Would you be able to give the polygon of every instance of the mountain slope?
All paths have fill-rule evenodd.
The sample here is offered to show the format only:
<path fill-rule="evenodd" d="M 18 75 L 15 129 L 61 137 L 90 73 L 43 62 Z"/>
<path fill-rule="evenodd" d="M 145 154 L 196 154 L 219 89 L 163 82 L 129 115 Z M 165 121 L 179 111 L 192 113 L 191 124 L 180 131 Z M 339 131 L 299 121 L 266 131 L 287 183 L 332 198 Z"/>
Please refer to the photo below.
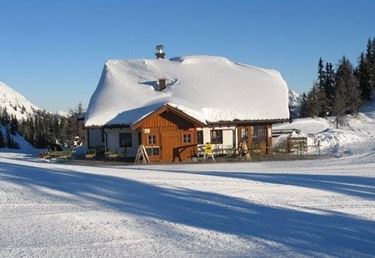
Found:
<path fill-rule="evenodd" d="M 289 100 L 289 104 L 290 114 L 292 118 L 298 118 L 300 115 L 300 105 L 301 95 L 294 91 L 290 89 L 289 88 L 288 94 Z"/>
<path fill-rule="evenodd" d="M 17 119 L 21 120 L 22 119 L 26 119 L 28 114 L 33 114 L 34 110 L 38 110 L 40 109 L 25 98 L 25 97 L 4 83 L 0 81 L 0 108 L 2 109 L 6 108 L 7 112 L 11 115 L 15 115 Z"/>

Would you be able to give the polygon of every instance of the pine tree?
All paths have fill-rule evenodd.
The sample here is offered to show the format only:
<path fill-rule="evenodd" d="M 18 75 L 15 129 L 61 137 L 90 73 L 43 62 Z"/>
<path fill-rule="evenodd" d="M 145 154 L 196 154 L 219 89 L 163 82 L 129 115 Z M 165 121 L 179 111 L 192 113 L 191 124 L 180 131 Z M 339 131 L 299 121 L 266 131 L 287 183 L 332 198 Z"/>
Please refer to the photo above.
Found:
<path fill-rule="evenodd" d="M 346 93 L 345 86 L 343 82 L 339 82 L 341 83 L 338 83 L 335 91 L 334 102 L 333 110 L 334 114 L 336 117 L 335 122 L 336 120 L 336 128 L 338 128 L 342 120 L 343 115 L 344 117 L 346 106 Z"/>
<path fill-rule="evenodd" d="M 320 83 L 316 82 L 313 87 L 307 95 L 307 103 L 306 105 L 307 115 L 311 117 L 316 116 L 321 116 L 322 112 L 324 112 L 322 108 L 324 106 L 323 104 L 324 94 L 322 90 L 320 89 L 319 84 Z"/>
<path fill-rule="evenodd" d="M 5 144 L 4 138 L 1 126 L 0 127 L 0 148 L 5 148 L 6 147 Z"/>
<path fill-rule="evenodd" d="M 363 52 L 361 53 L 358 66 L 354 73 L 358 80 L 361 94 L 361 98 L 363 101 L 367 101 L 371 99 L 372 92 L 372 88 L 370 80 L 370 76 L 369 71 L 370 71 L 368 62 L 365 57 Z"/>
<path fill-rule="evenodd" d="M 324 69 L 324 64 L 322 58 L 319 58 L 318 65 L 318 81 L 319 87 L 323 90 L 325 85 L 326 77 L 326 75 Z"/>
<path fill-rule="evenodd" d="M 1 124 L 4 126 L 8 124 L 9 124 L 10 120 L 10 117 L 8 113 L 6 108 L 3 108 L 1 112 Z"/>
<path fill-rule="evenodd" d="M 367 45 L 365 56 L 365 69 L 368 75 L 368 79 L 369 79 L 367 87 L 374 91 L 375 87 L 375 37 L 373 40 L 369 39 Z"/>
<path fill-rule="evenodd" d="M 18 143 L 14 141 L 14 140 L 11 134 L 9 129 L 7 127 L 6 129 L 6 137 L 7 141 L 6 142 L 6 146 L 11 149 L 18 149 L 19 147 Z"/>
<path fill-rule="evenodd" d="M 357 79 L 354 75 L 352 66 L 349 60 L 345 56 L 340 60 L 336 75 L 336 87 L 334 103 L 334 112 L 337 118 L 337 127 L 341 116 L 342 117 L 345 113 L 349 113 L 353 114 L 357 113 L 361 103 L 359 84 Z"/>
<path fill-rule="evenodd" d="M 10 131 L 12 135 L 15 135 L 18 130 L 18 121 L 16 117 L 12 115 L 11 117 L 10 126 L 9 124 L 10 128 Z"/>
<path fill-rule="evenodd" d="M 326 78 L 325 76 L 324 89 L 326 94 L 327 100 L 327 111 L 330 115 L 332 113 L 333 107 L 334 98 L 335 92 L 334 94 L 335 90 L 336 84 L 335 86 L 336 78 L 336 74 L 334 69 L 332 63 L 326 63 L 325 72 Z"/>
<path fill-rule="evenodd" d="M 307 97 L 306 93 L 304 93 L 301 95 L 300 102 L 300 117 L 303 118 L 308 116 L 307 101 Z"/>

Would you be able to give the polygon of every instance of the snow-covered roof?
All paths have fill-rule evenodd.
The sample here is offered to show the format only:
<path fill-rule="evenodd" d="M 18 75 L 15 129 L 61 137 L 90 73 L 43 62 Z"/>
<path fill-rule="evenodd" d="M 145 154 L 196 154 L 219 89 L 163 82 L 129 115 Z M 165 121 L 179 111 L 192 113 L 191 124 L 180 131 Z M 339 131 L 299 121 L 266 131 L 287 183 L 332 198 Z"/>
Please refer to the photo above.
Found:
<path fill-rule="evenodd" d="M 115 60 L 110 60 L 106 62 L 98 85 L 91 99 L 88 107 L 85 126 L 98 126 L 122 124 L 130 125 L 166 104 L 175 107 L 196 119 L 205 123 L 210 122 L 241 120 L 276 120 L 289 118 L 288 101 L 288 90 L 286 82 L 278 71 L 260 68 L 232 62 L 226 58 L 213 56 L 188 56 L 167 60 L 163 59 Z M 158 79 L 166 79 L 166 89 L 158 91 Z"/>

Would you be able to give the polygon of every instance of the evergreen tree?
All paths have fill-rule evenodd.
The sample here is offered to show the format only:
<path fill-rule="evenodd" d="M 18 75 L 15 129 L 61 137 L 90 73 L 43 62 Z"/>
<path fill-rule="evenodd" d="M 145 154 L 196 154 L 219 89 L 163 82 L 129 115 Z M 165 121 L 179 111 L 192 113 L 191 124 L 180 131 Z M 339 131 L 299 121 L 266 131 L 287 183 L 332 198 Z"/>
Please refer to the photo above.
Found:
<path fill-rule="evenodd" d="M 18 130 L 18 121 L 15 116 L 12 115 L 11 117 L 10 126 L 10 131 L 12 135 L 15 135 Z"/>
<path fill-rule="evenodd" d="M 357 113 L 359 108 L 361 104 L 359 84 L 357 79 L 354 75 L 352 66 L 349 60 L 345 56 L 340 60 L 336 75 L 336 86 L 337 84 L 335 95 L 334 112 L 337 118 L 337 122 L 336 125 L 338 126 L 339 119 L 343 114 L 348 113 Z"/>
<path fill-rule="evenodd" d="M 6 129 L 6 137 L 7 141 L 6 142 L 6 146 L 11 149 L 18 149 L 19 147 L 18 143 L 14 141 L 14 140 L 11 134 L 9 129 L 7 127 Z"/>
<path fill-rule="evenodd" d="M 369 64 L 363 53 L 361 53 L 358 66 L 354 73 L 357 78 L 359 82 L 359 86 L 361 94 L 361 98 L 363 101 L 367 101 L 371 99 L 372 91 L 372 87 L 370 77 L 370 73 Z"/>
<path fill-rule="evenodd" d="M 0 148 L 5 148 L 5 146 L 6 148 L 5 143 L 2 130 L 1 125 L 0 127 Z"/>
<path fill-rule="evenodd" d="M 4 126 L 8 124 L 9 124 L 10 120 L 10 117 L 8 113 L 6 108 L 3 108 L 1 112 L 1 124 Z"/>
<path fill-rule="evenodd" d="M 315 83 L 313 87 L 307 95 L 307 103 L 306 105 L 307 115 L 311 117 L 316 116 L 321 116 L 324 111 L 323 108 L 324 106 L 325 96 L 324 92 L 320 89 L 318 81 L 317 83 Z"/>
<path fill-rule="evenodd" d="M 303 118 L 308 116 L 307 100 L 307 96 L 306 93 L 304 93 L 301 95 L 300 102 L 300 117 L 302 117 Z"/>
<path fill-rule="evenodd" d="M 365 73 L 364 76 L 362 83 L 366 85 L 362 85 L 365 89 L 369 89 L 370 92 L 375 89 L 375 37 L 373 40 L 369 39 L 367 44 L 365 56 L 364 54 L 364 60 L 362 70 L 363 73 Z"/>
<path fill-rule="evenodd" d="M 334 102 L 333 110 L 334 114 L 336 117 L 335 122 L 336 120 L 336 128 L 338 128 L 342 120 L 343 115 L 344 117 L 346 106 L 346 94 L 345 87 L 344 83 L 340 82 L 341 83 L 338 83 L 335 91 Z"/>
<path fill-rule="evenodd" d="M 319 58 L 318 65 L 318 82 L 320 89 L 322 89 L 323 90 L 325 86 L 326 76 L 324 69 L 324 64 L 322 58 Z"/>
<path fill-rule="evenodd" d="M 334 69 L 332 63 L 328 62 L 330 63 L 326 63 L 325 71 L 325 75 L 324 90 L 326 94 L 327 102 L 327 109 L 326 111 L 330 114 L 332 113 L 333 107 L 334 97 L 335 93 L 335 89 L 336 85 L 335 86 L 336 78 L 336 74 Z"/>

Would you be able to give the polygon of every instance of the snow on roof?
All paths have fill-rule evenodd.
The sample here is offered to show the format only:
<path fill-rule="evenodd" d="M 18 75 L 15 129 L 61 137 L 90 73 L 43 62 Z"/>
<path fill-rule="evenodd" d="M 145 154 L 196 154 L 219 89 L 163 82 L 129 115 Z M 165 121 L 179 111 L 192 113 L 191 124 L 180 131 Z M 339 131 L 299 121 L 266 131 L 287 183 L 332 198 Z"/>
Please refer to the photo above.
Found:
<path fill-rule="evenodd" d="M 289 118 L 288 101 L 288 91 L 287 84 L 278 71 L 266 69 L 235 63 L 223 57 L 209 56 L 188 56 L 167 60 L 163 59 L 115 60 L 110 60 L 106 62 L 98 85 L 91 99 L 88 107 L 85 126 L 99 126 L 121 124 L 130 125 L 162 106 L 168 104 L 205 123 L 210 122 L 241 120 L 273 120 Z M 158 91 L 158 79 L 166 79 L 166 90 Z"/>

